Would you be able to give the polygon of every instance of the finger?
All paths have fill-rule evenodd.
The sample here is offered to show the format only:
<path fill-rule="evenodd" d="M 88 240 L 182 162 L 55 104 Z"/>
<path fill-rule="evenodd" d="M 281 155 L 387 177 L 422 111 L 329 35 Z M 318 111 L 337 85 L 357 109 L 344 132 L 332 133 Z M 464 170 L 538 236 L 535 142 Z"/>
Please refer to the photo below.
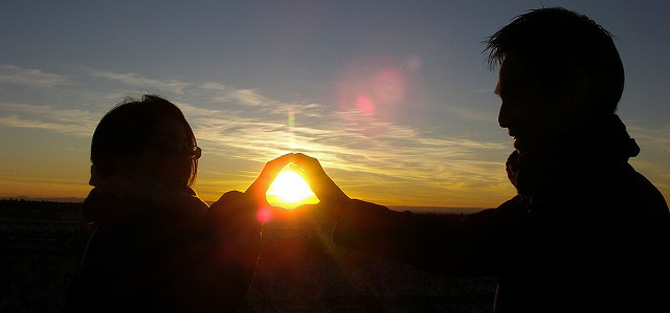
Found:
<path fill-rule="evenodd" d="M 234 190 L 224 193 L 217 202 L 235 202 L 240 200 L 243 199 L 243 193 L 239 191 L 235 190 Z"/>
<path fill-rule="evenodd" d="M 289 165 L 289 169 L 300 176 L 307 184 L 311 186 L 312 177 L 303 169 L 292 163 L 290 164 Z"/>
<path fill-rule="evenodd" d="M 336 202 L 341 202 L 349 199 L 344 193 L 325 172 L 317 159 L 308 156 L 301 153 L 295 153 L 291 161 L 300 167 L 301 171 L 296 171 L 309 185 L 319 200 L 322 200 Z"/>
<path fill-rule="evenodd" d="M 293 157 L 293 154 L 286 154 L 266 163 L 264 168 L 257 179 L 253 182 L 245 192 L 245 194 L 264 195 L 275 178 L 278 173 L 288 164 L 290 163 Z"/>
<path fill-rule="evenodd" d="M 295 207 L 292 212 L 296 215 L 300 216 L 309 215 L 313 214 L 313 212 L 318 212 L 319 205 L 317 204 L 305 204 Z"/>
<path fill-rule="evenodd" d="M 242 219 L 245 212 L 252 208 L 253 203 L 250 201 L 249 197 L 238 191 L 230 191 L 222 195 L 219 200 L 212 204 L 207 212 L 208 217 L 205 222 L 217 231 L 223 231 L 226 227 L 230 227 L 230 225 L 238 223 Z"/>
<path fill-rule="evenodd" d="M 301 153 L 295 153 L 292 162 L 299 168 L 295 172 L 299 174 L 312 188 L 316 187 L 321 183 L 318 181 L 324 180 L 324 177 L 327 177 L 318 160 Z"/>
<path fill-rule="evenodd" d="M 338 188 L 323 171 L 321 175 L 311 175 L 306 171 L 300 168 L 291 169 L 296 173 L 306 182 L 310 189 L 320 201 L 324 200 L 329 199 L 329 194 L 334 193 L 328 189 Z"/>
<path fill-rule="evenodd" d="M 219 199 L 219 200 L 212 204 L 210 208 L 209 212 L 214 212 L 220 209 L 222 209 L 232 204 L 236 204 L 241 203 L 246 200 L 244 194 L 237 190 L 233 190 L 225 193 Z"/>
<path fill-rule="evenodd" d="M 293 163 L 290 163 L 288 166 L 290 170 L 295 172 L 298 173 L 303 172 L 305 171 Z"/>
<path fill-rule="evenodd" d="M 317 159 L 306 155 L 302 153 L 294 153 L 293 156 L 292 162 L 299 166 L 301 168 L 308 172 L 323 172 L 321 165 Z"/>
<path fill-rule="evenodd" d="M 295 153 L 292 162 L 300 169 L 299 174 L 302 174 L 303 178 L 309 181 L 311 180 L 316 181 L 324 180 L 328 177 L 317 158 L 310 157 L 301 153 Z"/>

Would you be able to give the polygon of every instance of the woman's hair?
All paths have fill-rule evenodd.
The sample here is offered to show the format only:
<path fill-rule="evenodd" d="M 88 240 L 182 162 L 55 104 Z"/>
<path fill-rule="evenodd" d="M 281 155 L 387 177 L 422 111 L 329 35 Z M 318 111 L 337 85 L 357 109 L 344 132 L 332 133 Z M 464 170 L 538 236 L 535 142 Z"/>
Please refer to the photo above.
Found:
<path fill-rule="evenodd" d="M 185 131 L 185 136 L 192 148 L 197 146 L 195 135 L 180 109 L 172 103 L 156 95 L 144 95 L 140 100 L 129 98 L 109 111 L 102 119 L 96 128 L 92 138 L 91 151 L 91 160 L 96 169 L 98 175 L 102 177 L 111 177 L 116 174 L 118 161 L 137 156 L 157 148 L 151 143 L 158 130 L 157 126 L 160 121 L 167 118 L 173 118 L 181 123 Z M 190 173 L 188 179 L 188 187 L 194 183 L 197 172 L 197 158 L 190 158 Z"/>

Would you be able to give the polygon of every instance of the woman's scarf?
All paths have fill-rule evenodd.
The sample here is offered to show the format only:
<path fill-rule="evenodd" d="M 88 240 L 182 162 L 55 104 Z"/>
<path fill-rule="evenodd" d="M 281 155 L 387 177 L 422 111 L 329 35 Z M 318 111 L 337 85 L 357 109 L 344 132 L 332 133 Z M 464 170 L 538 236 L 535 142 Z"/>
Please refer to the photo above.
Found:
<path fill-rule="evenodd" d="M 208 209 L 208 205 L 198 197 L 195 191 L 188 187 L 181 191 L 170 190 L 151 178 L 135 174 L 118 175 L 113 177 L 101 177 L 94 164 L 91 168 L 91 176 L 89 184 L 95 187 L 84 202 L 84 218 L 90 222 L 99 222 L 117 218 L 137 213 L 136 210 L 162 210 L 157 214 L 180 216 L 195 219 L 202 217 Z"/>

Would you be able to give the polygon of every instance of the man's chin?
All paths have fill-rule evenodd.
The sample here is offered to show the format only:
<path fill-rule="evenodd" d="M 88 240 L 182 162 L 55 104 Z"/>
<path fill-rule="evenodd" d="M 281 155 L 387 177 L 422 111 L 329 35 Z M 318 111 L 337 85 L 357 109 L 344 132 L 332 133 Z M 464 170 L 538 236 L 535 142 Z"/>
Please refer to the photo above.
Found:
<path fill-rule="evenodd" d="M 511 132 L 508 132 L 508 134 L 514 141 L 515 142 L 521 139 L 522 141 L 523 136 L 521 136 L 517 133 L 513 132 L 509 131 Z"/>
<path fill-rule="evenodd" d="M 513 136 L 514 140 L 513 145 L 516 150 L 522 150 L 527 149 L 535 145 L 535 141 L 533 138 L 525 136 Z"/>
<path fill-rule="evenodd" d="M 521 133 L 517 130 L 514 130 L 508 129 L 508 135 L 516 140 L 520 137 L 525 137 L 523 133 Z"/>
<path fill-rule="evenodd" d="M 518 148 L 525 148 L 531 145 L 533 141 L 532 137 L 525 133 L 521 133 L 517 130 L 509 130 L 508 128 L 508 135 L 514 139 L 513 144 L 514 148 L 518 150 L 520 149 Z"/>

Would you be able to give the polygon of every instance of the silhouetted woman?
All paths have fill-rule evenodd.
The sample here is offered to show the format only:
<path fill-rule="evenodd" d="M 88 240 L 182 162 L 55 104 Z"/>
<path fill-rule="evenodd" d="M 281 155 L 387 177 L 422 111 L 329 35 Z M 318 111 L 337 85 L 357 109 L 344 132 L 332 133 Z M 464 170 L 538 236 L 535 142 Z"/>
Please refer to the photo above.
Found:
<path fill-rule="evenodd" d="M 84 202 L 83 210 L 85 219 L 93 224 L 95 229 L 90 239 L 77 276 L 73 281 L 66 303 L 65 312 L 230 312 L 239 310 L 252 278 L 260 247 L 260 226 L 255 217 L 255 209 L 264 203 L 264 194 L 276 174 L 287 162 L 285 156 L 269 162 L 255 183 L 244 193 L 234 191 L 226 193 L 210 209 L 190 187 L 195 181 L 201 150 L 197 145 L 195 135 L 179 109 L 168 101 L 156 96 L 146 95 L 140 101 L 130 100 L 116 107 L 106 114 L 97 127 L 93 136 L 91 150 L 92 163 L 90 184 L 95 187 Z"/>

